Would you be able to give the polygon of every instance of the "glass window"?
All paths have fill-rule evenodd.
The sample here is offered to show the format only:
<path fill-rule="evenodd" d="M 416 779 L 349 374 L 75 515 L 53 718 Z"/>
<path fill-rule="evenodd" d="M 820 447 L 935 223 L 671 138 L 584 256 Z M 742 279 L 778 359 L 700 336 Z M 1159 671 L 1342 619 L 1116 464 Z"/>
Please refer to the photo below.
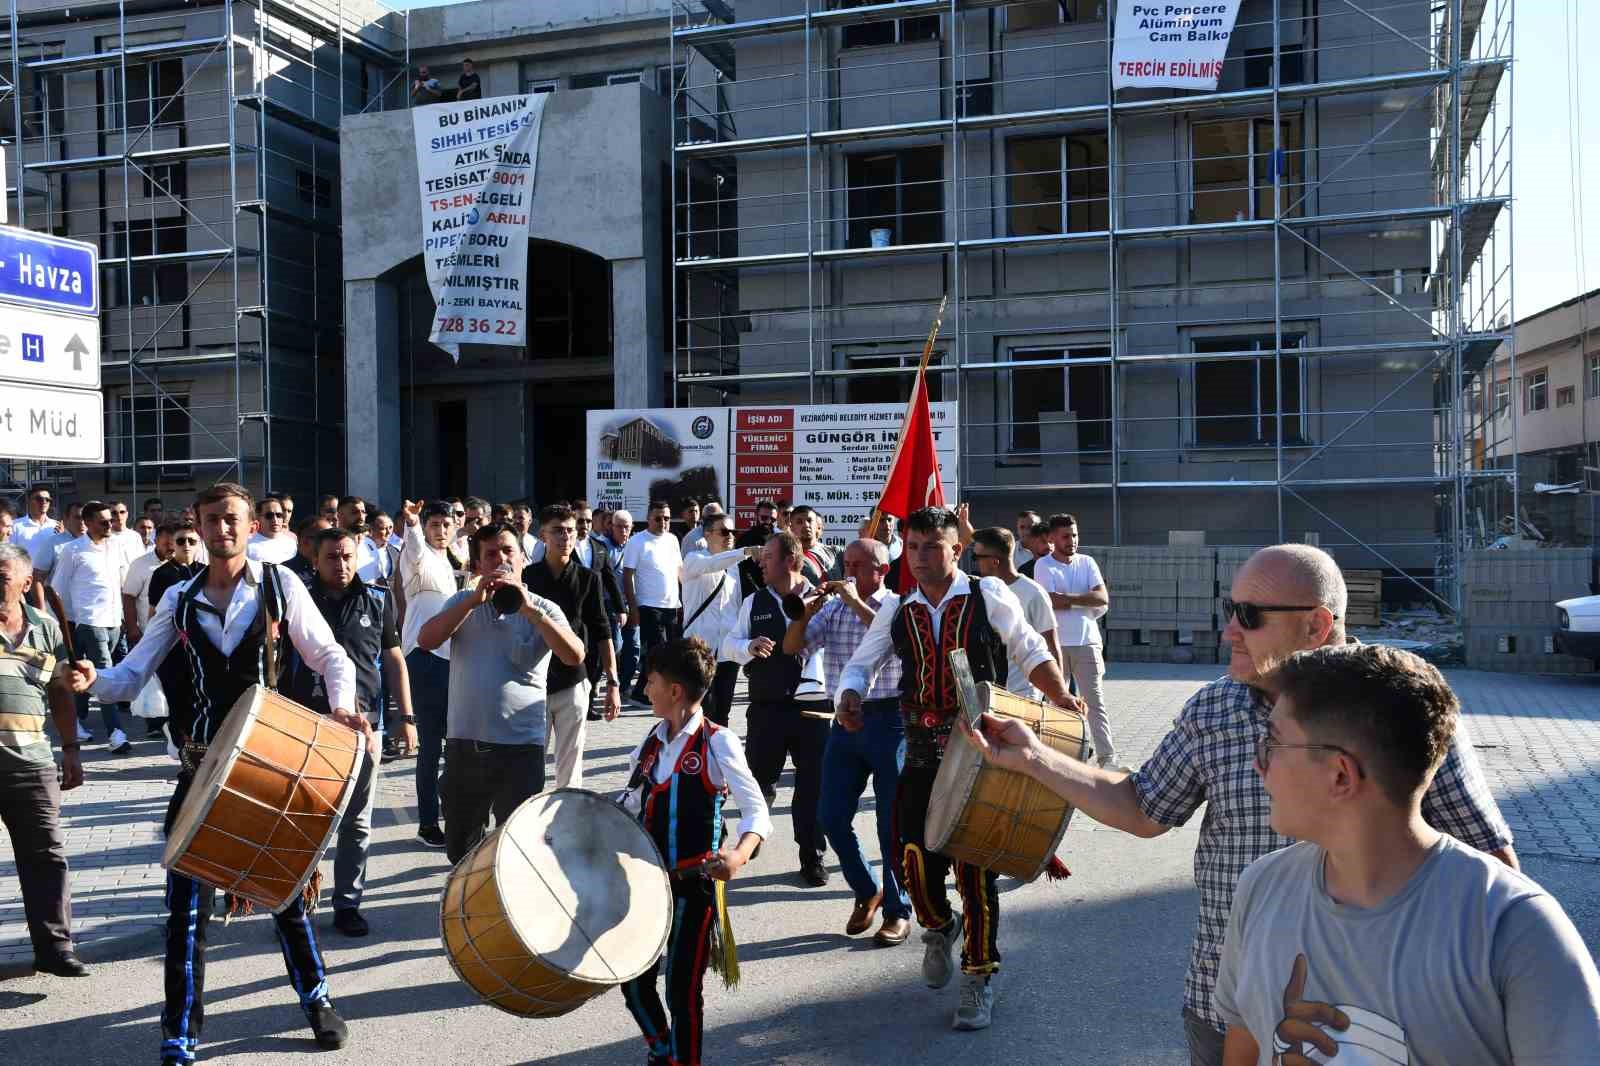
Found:
<path fill-rule="evenodd" d="M 1100 133 L 1086 133 L 1063 137 L 1017 138 L 1007 142 L 1008 214 L 1010 233 L 1015 236 L 1104 230 L 1109 228 L 1109 176 L 1107 135 Z"/>
<path fill-rule="evenodd" d="M 841 44 L 844 48 L 875 46 L 922 40 L 939 40 L 940 20 L 938 14 L 900 19 L 889 19 L 842 27 Z M 879 4 L 884 0 L 842 0 L 834 6 L 841 9 Z"/>
<path fill-rule="evenodd" d="M 874 229 L 888 229 L 890 244 L 936 243 L 943 240 L 943 147 L 932 147 L 847 157 L 847 242 L 850 247 L 871 247 Z"/>
<path fill-rule="evenodd" d="M 1239 221 L 1276 217 L 1271 202 L 1275 175 L 1281 183 L 1282 205 L 1288 215 L 1301 215 L 1303 205 L 1289 209 L 1302 194 L 1304 155 L 1301 139 L 1301 117 L 1282 116 L 1278 148 L 1273 147 L 1271 119 L 1244 119 L 1198 124 L 1192 127 L 1193 208 L 1191 220 L 1196 223 Z"/>
<path fill-rule="evenodd" d="M 1588 356 L 1587 371 L 1588 389 L 1586 398 L 1594 398 L 1600 395 L 1600 354 L 1592 354 Z"/>
<path fill-rule="evenodd" d="M 1046 26 L 1105 21 L 1105 0 L 1027 0 L 1006 8 L 1006 30 L 1014 31 Z"/>
<path fill-rule="evenodd" d="M 1558 408 L 1575 404 L 1575 386 L 1564 386 L 1557 389 L 1556 394 L 1556 405 Z"/>
<path fill-rule="evenodd" d="M 123 464 L 138 463 L 137 479 L 142 482 L 166 479 L 187 479 L 192 475 L 188 461 L 192 458 L 190 432 L 189 394 L 168 392 L 158 396 L 119 396 L 116 401 L 115 420 L 110 437 L 112 462 Z M 125 466 L 117 472 L 118 483 L 126 483 L 134 473 L 130 467 Z"/>
<path fill-rule="evenodd" d="M 1193 406 L 1196 444 L 1243 445 L 1272 443 L 1277 440 L 1279 391 L 1276 359 L 1269 357 L 1195 362 Z M 1285 355 L 1281 360 L 1283 372 L 1282 389 L 1283 437 L 1286 442 L 1304 442 L 1303 359 Z M 1196 353 L 1250 352 L 1273 352 L 1272 335 L 1196 339 L 1192 347 Z M 1283 349 L 1302 348 L 1304 336 L 1284 334 Z"/>
<path fill-rule="evenodd" d="M 147 262 L 115 267 L 108 271 L 107 303 L 111 306 L 125 306 L 129 297 L 129 284 L 125 271 L 131 269 L 131 301 L 137 305 L 177 303 L 186 295 L 188 277 L 186 264 L 182 262 L 154 263 Z M 187 252 L 187 230 L 183 219 L 163 219 L 113 223 L 113 258 L 144 257 Z"/>
<path fill-rule="evenodd" d="M 1010 371 L 1010 450 L 1019 454 L 1036 454 L 1042 450 L 1042 416 L 1067 411 L 1076 419 L 1079 451 L 1109 449 L 1111 436 L 1111 368 L 1107 365 L 1071 367 L 1070 360 L 1108 358 L 1111 352 L 1107 346 L 1013 349 L 1011 356 L 1013 363 L 1046 362 L 1056 364 Z"/>
<path fill-rule="evenodd" d="M 920 364 L 921 351 L 910 352 L 849 354 L 845 359 L 849 370 L 856 371 L 889 371 L 885 373 L 851 375 L 844 378 L 844 402 L 853 404 L 868 403 L 905 403 L 909 401 L 916 368 Z M 943 397 L 943 375 L 932 371 L 943 362 L 945 352 L 936 350 L 931 355 L 927 377 L 929 402 L 940 402 Z"/>
<path fill-rule="evenodd" d="M 1544 368 L 1524 375 L 1524 412 L 1542 411 L 1548 408 L 1549 400 L 1548 371 Z"/>

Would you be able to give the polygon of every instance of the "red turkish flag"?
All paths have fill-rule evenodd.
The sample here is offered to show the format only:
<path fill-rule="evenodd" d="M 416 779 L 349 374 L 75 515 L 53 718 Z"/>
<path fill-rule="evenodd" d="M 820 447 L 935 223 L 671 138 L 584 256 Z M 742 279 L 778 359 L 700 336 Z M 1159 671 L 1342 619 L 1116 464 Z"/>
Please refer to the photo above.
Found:
<path fill-rule="evenodd" d="M 946 506 L 933 434 L 931 416 L 924 373 L 919 372 L 878 508 L 880 512 L 903 520 L 919 509 L 930 506 Z M 911 582 L 910 568 L 902 563 L 900 592 L 904 592 Z"/>

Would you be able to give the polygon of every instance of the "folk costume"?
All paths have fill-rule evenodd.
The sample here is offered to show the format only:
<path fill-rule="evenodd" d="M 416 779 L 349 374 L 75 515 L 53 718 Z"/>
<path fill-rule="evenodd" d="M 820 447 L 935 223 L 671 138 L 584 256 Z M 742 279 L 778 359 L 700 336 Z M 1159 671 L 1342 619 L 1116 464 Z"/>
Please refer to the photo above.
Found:
<path fill-rule="evenodd" d="M 1008 658 L 1028 672 L 1052 659 L 1043 638 L 1024 622 L 1021 605 L 1004 583 L 994 577 L 975 580 L 958 570 L 941 603 L 931 603 L 919 586 L 903 597 L 897 610 L 879 612 L 862 643 L 843 670 L 839 690 L 867 694 L 880 668 L 894 655 L 902 666 L 900 705 L 906 740 L 905 764 L 899 778 L 894 807 L 896 859 L 920 926 L 948 933 L 964 920 L 961 966 L 965 974 L 989 975 L 999 970 L 997 874 L 929 850 L 924 839 L 924 828 L 934 780 L 959 711 L 956 686 L 947 655 L 957 647 L 966 650 L 975 680 L 1004 684 Z M 964 913 L 953 912 L 946 889 L 946 877 L 953 868 Z"/>
<path fill-rule="evenodd" d="M 642 976 L 623 985 L 624 998 L 647 1043 L 652 1062 L 677 1066 L 700 1066 L 704 1015 L 703 978 L 716 953 L 712 934 L 719 929 L 723 947 L 731 958 L 722 882 L 706 877 L 701 868 L 725 845 L 723 808 L 730 792 L 742 815 L 730 841 L 736 843 L 748 831 L 766 839 L 772 830 L 767 806 L 736 736 L 708 721 L 698 708 L 674 737 L 667 738 L 668 723 L 658 722 L 632 755 L 633 768 L 624 802 L 655 841 L 670 871 L 674 916 L 665 955 Z M 666 1005 L 656 990 L 657 977 L 664 967 L 666 978 Z M 736 969 L 721 968 L 725 979 L 732 983 Z"/>
<path fill-rule="evenodd" d="M 102 700 L 128 699 L 137 694 L 175 647 L 179 648 L 177 672 L 187 684 L 181 692 L 168 691 L 171 735 L 181 750 L 181 768 L 163 828 L 170 831 L 207 747 L 242 694 L 255 683 L 275 689 L 285 634 L 301 657 L 324 678 L 332 706 L 354 708 L 354 669 L 302 583 L 274 564 L 248 560 L 224 612 L 205 599 L 206 571 L 172 587 L 163 596 L 140 641 L 120 664 L 99 673 L 91 689 Z M 168 917 L 165 969 L 166 999 L 162 1017 L 162 1061 L 174 1063 L 193 1063 L 202 1029 L 206 936 L 216 889 L 169 871 L 166 889 Z M 309 1017 L 329 1006 L 326 972 L 306 903 L 301 898 L 273 918 L 291 984 Z"/>

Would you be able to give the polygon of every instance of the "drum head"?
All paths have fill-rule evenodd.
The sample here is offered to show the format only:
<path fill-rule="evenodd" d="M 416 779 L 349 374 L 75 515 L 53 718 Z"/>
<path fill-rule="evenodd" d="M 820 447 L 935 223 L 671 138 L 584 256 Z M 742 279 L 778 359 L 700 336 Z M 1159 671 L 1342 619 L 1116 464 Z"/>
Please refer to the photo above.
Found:
<path fill-rule="evenodd" d="M 924 830 L 926 844 L 932 851 L 941 851 L 950 841 L 983 767 L 982 754 L 959 727 L 952 730 L 931 791 Z"/>
<path fill-rule="evenodd" d="M 637 822 L 610 800 L 585 790 L 562 789 L 530 798 L 507 819 L 497 848 L 495 882 L 510 922 L 527 949 L 552 968 L 583 980 L 617 984 L 638 977 L 663 954 L 671 926 L 672 900 L 669 878 L 654 842 Z"/>
<path fill-rule="evenodd" d="M 266 688 L 254 684 L 242 694 L 224 719 L 221 730 L 213 735 L 190 788 L 175 818 L 162 864 L 168 867 L 187 850 L 227 777 L 241 749 L 241 738 L 257 717 Z"/>

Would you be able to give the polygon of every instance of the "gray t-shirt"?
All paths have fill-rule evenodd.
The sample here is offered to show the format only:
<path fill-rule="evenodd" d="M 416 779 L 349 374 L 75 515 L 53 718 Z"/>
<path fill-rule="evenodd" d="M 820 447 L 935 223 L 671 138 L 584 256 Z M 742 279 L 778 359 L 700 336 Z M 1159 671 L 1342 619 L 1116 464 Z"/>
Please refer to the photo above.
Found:
<path fill-rule="evenodd" d="M 451 638 L 447 736 L 453 739 L 468 739 L 501 744 L 544 744 L 546 737 L 546 676 L 552 652 L 537 628 L 519 614 L 500 616 L 489 603 L 473 609 Z M 563 628 L 570 627 L 559 605 L 535 595 L 532 600 Z M 441 610 L 452 608 L 475 594 L 466 589 L 446 600 Z"/>
<path fill-rule="evenodd" d="M 1257 1041 L 1260 1066 L 1270 1066 L 1275 1057 L 1275 1031 L 1283 1019 L 1297 955 L 1306 957 L 1306 973 L 1299 999 L 1334 1004 L 1352 1020 L 1346 1031 L 1328 1030 L 1340 1047 L 1331 1061 L 1307 1044 L 1310 1061 L 1349 1066 L 1396 1063 L 1423 1066 L 1565 1064 L 1592 1060 L 1600 1041 L 1600 976 L 1578 932 L 1558 904 L 1537 883 L 1490 856 L 1443 835 L 1405 886 L 1377 909 L 1339 905 L 1325 892 L 1323 848 L 1305 841 L 1254 861 L 1239 880 L 1220 964 L 1214 1005 L 1229 1027 L 1243 1025 Z"/>

